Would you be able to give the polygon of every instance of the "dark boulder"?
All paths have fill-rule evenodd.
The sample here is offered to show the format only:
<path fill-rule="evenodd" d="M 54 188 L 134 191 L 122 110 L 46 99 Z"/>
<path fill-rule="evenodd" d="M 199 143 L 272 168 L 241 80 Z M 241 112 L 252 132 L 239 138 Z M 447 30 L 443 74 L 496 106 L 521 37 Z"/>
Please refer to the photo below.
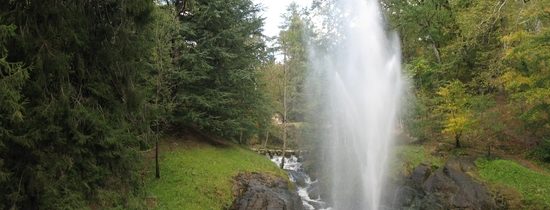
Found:
<path fill-rule="evenodd" d="M 396 197 L 397 195 L 397 205 L 400 206 L 412 206 L 413 203 L 417 197 L 422 197 L 423 195 L 421 194 L 413 188 L 408 186 L 403 186 L 398 189 L 397 192 Z"/>
<path fill-rule="evenodd" d="M 241 173 L 235 177 L 233 191 L 236 199 L 230 209 L 237 210 L 303 210 L 303 205 L 297 193 L 289 189 L 287 181 L 282 178 L 259 173 Z"/>
<path fill-rule="evenodd" d="M 414 169 L 410 176 L 412 183 L 417 188 L 422 186 L 422 185 L 430 175 L 431 173 L 431 169 L 429 166 L 422 164 L 421 164 Z"/>
<path fill-rule="evenodd" d="M 475 167 L 472 161 L 465 160 L 459 159 L 452 159 L 445 165 L 444 170 L 446 169 L 448 175 L 454 182 L 459 188 L 452 198 L 451 202 L 453 207 L 460 208 L 483 209 L 496 209 L 496 203 L 493 198 L 490 192 L 486 188 L 486 187 L 472 179 L 473 178 L 466 173 L 470 171 Z"/>
<path fill-rule="evenodd" d="M 453 181 L 448 175 L 448 169 L 446 168 L 436 170 L 432 175 L 429 176 L 423 184 L 423 190 L 428 193 L 434 193 L 439 192 L 447 194 L 454 193 L 458 191 L 459 186 L 456 185 Z"/>
<path fill-rule="evenodd" d="M 404 185 L 397 189 L 395 194 L 396 198 L 394 205 L 399 209 L 403 208 L 408 209 L 465 209 L 480 210 L 497 209 L 497 205 L 489 190 L 483 185 L 474 180 L 468 173 L 476 169 L 472 159 L 464 158 L 455 158 L 450 160 L 442 167 L 432 172 L 430 167 L 423 165 L 416 167 L 408 178 Z"/>

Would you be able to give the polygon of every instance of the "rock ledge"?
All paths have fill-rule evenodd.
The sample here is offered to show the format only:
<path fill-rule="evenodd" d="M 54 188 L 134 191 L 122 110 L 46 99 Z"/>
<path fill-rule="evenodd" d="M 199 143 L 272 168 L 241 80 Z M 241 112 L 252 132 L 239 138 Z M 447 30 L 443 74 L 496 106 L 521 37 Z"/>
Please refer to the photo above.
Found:
<path fill-rule="evenodd" d="M 231 208 L 233 210 L 303 210 L 303 205 L 301 200 L 297 193 L 289 189 L 289 185 L 288 181 L 282 178 L 260 173 L 240 173 L 234 179 L 233 192 L 236 198 Z"/>
<path fill-rule="evenodd" d="M 443 167 L 435 170 L 425 165 L 420 165 L 416 167 L 408 178 L 405 185 L 399 188 L 396 193 L 397 199 L 397 209 L 430 209 L 437 210 L 450 209 L 473 210 L 479 210 L 500 209 L 497 203 L 494 199 L 491 192 L 482 184 L 469 175 L 476 168 L 473 159 L 461 158 L 453 158 L 446 163 Z"/>

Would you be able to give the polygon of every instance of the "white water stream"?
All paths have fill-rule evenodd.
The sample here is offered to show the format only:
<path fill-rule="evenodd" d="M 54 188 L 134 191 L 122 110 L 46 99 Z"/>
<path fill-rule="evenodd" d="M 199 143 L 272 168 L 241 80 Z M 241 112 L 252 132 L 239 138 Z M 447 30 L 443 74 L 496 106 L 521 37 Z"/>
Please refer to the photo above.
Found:
<path fill-rule="evenodd" d="M 316 180 L 312 181 L 310 177 L 304 170 L 301 163 L 296 156 L 292 156 L 289 158 L 285 158 L 285 162 L 284 169 L 289 173 L 289 177 L 291 181 L 295 183 L 297 188 L 297 192 L 301 199 L 305 209 L 310 210 L 330 210 L 325 202 L 319 197 L 313 197 L 309 192 L 314 188 L 318 181 Z M 273 156 L 270 161 L 274 162 L 278 167 L 281 163 L 281 156 Z M 299 184 L 303 181 L 303 185 Z"/>

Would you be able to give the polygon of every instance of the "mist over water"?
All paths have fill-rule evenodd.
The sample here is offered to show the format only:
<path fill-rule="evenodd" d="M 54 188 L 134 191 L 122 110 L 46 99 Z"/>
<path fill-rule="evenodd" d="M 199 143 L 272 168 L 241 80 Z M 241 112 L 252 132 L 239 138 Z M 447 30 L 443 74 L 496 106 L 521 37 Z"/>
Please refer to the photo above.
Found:
<path fill-rule="evenodd" d="M 336 49 L 325 55 L 312 58 L 312 65 L 315 70 L 324 72 L 326 78 L 322 83 L 324 95 L 322 109 L 327 113 L 325 122 L 324 152 L 327 158 L 326 171 L 331 176 L 331 198 L 334 210 L 347 210 L 380 209 L 387 177 L 388 160 L 392 154 L 393 141 L 399 113 L 403 89 L 403 81 L 401 73 L 401 63 L 399 43 L 396 35 L 385 31 L 385 24 L 378 0 L 340 0 L 338 5 L 342 14 L 338 33 L 339 39 Z"/>

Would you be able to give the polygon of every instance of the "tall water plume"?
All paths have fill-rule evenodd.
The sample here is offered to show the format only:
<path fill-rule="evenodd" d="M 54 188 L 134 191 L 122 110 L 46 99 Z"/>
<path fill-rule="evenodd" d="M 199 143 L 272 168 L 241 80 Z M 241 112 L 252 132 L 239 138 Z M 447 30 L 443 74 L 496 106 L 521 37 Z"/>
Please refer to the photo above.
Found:
<path fill-rule="evenodd" d="M 333 50 L 322 56 L 312 56 L 314 70 L 325 75 L 322 84 L 324 101 L 321 105 L 326 114 L 324 130 L 326 140 L 324 145 L 327 162 L 328 172 L 331 178 L 331 190 L 333 209 L 338 210 L 347 210 L 380 209 L 387 175 L 386 170 L 392 151 L 393 140 L 400 108 L 400 100 L 402 96 L 403 82 L 401 74 L 401 63 L 399 43 L 396 35 L 385 32 L 385 24 L 378 0 L 340 0 L 337 4 L 340 19 L 335 39 L 339 40 Z"/>

